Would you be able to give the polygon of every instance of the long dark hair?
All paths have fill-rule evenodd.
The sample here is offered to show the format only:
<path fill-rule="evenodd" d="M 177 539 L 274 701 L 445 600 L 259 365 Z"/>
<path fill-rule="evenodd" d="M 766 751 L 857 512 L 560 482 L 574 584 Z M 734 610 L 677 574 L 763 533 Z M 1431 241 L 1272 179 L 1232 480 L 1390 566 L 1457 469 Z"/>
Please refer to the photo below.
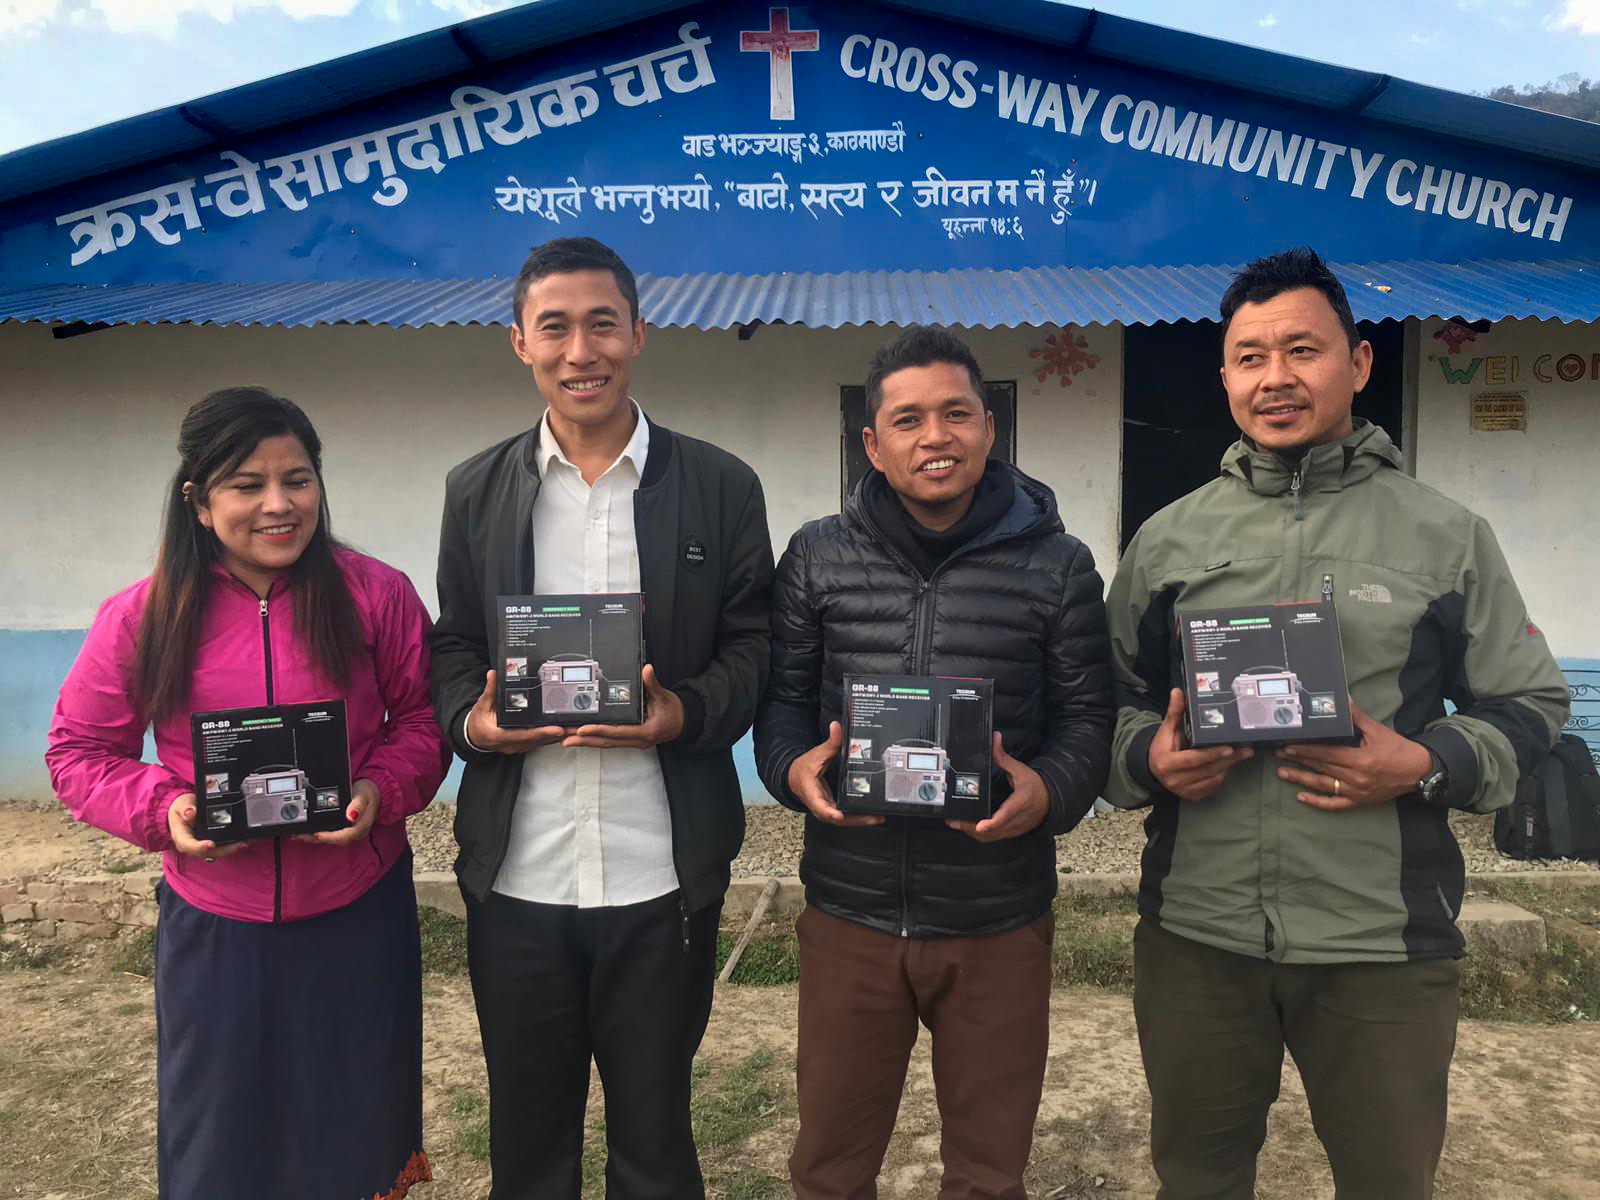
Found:
<path fill-rule="evenodd" d="M 321 443 L 311 423 L 299 406 L 261 387 L 232 387 L 213 392 L 190 408 L 181 425 L 178 444 L 180 464 L 168 487 L 158 556 L 137 639 L 135 669 L 136 696 L 145 719 L 157 721 L 182 708 L 187 701 L 205 606 L 220 555 L 217 537 L 199 523 L 196 507 L 218 482 L 232 475 L 266 437 L 295 436 L 306 450 L 319 484 L 319 522 L 307 546 L 288 574 L 293 600 L 294 625 L 315 666 L 341 686 L 349 681 L 351 659 L 364 640 L 362 625 L 334 552 L 343 546 L 332 535 L 321 465 Z"/>

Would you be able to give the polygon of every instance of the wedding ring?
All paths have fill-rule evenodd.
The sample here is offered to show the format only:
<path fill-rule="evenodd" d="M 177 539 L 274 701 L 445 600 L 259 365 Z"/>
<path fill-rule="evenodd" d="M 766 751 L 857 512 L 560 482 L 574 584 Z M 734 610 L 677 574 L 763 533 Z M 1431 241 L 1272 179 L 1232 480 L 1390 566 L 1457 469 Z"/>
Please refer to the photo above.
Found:
<path fill-rule="evenodd" d="M 1340 793 L 1340 786 L 1341 782 L 1338 778 L 1334 778 L 1333 783 L 1332 794 L 1337 797 Z"/>

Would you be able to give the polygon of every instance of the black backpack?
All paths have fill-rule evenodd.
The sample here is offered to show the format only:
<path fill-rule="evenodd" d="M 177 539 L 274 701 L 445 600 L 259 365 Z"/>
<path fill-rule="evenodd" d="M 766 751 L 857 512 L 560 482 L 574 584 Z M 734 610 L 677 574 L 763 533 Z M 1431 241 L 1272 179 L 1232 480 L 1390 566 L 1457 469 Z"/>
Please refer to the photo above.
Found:
<path fill-rule="evenodd" d="M 1535 770 L 1519 778 L 1513 804 L 1495 815 L 1494 840 L 1500 852 L 1515 859 L 1579 859 L 1600 860 L 1600 776 L 1586 741 L 1572 734 L 1562 735 Z"/>

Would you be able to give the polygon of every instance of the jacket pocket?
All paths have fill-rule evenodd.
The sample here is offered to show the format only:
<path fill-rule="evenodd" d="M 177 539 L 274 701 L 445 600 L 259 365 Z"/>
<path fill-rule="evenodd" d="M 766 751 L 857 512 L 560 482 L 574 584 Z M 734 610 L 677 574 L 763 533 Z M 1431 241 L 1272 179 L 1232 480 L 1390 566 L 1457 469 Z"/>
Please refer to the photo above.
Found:
<path fill-rule="evenodd" d="M 1435 887 L 1435 892 L 1441 907 L 1448 921 L 1454 923 L 1457 919 L 1457 913 L 1453 912 L 1449 902 L 1443 891 L 1442 886 L 1436 882 Z"/>
<path fill-rule="evenodd" d="M 1035 937 L 1047 948 L 1053 946 L 1053 936 L 1055 925 L 1055 915 L 1052 907 L 1025 927 Z"/>

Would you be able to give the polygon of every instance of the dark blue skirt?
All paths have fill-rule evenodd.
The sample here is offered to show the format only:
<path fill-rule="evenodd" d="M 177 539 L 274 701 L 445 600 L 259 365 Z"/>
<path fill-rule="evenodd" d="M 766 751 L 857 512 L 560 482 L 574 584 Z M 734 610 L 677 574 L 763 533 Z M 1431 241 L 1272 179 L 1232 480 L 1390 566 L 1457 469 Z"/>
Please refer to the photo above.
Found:
<path fill-rule="evenodd" d="M 422 1018 L 420 940 L 409 852 L 369 891 L 346 907 L 313 919 L 281 924 L 244 923 L 203 912 L 162 885 L 156 943 L 156 1002 L 158 1033 L 158 1157 L 160 1200 L 398 1200 L 416 1183 L 432 1179 L 422 1147 Z"/>

